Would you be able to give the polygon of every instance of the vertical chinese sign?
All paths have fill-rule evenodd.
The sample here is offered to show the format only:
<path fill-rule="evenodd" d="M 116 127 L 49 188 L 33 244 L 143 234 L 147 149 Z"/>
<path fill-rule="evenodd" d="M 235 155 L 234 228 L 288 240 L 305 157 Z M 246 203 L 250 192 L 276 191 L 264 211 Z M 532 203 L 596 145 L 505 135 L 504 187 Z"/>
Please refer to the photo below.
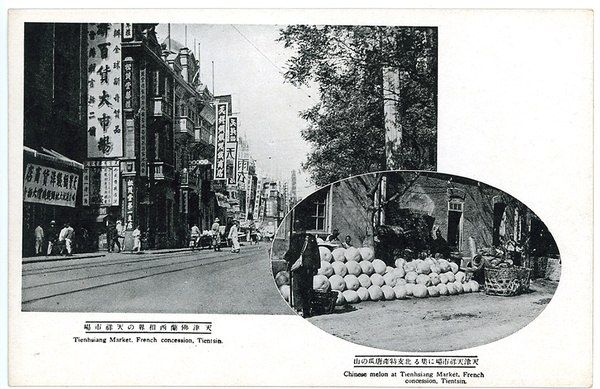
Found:
<path fill-rule="evenodd" d="M 230 117 L 229 120 L 228 132 L 226 150 L 226 154 L 227 182 L 229 185 L 233 185 L 237 184 L 237 165 L 238 143 L 238 121 L 237 117 Z"/>
<path fill-rule="evenodd" d="M 147 87 L 147 73 L 146 68 L 140 68 L 140 75 L 139 83 L 140 89 L 140 108 L 139 112 L 140 128 L 139 132 L 140 152 L 139 151 L 140 159 L 139 169 L 140 171 L 140 176 L 145 177 L 148 175 L 147 137 Z"/>
<path fill-rule="evenodd" d="M 88 25 L 87 78 L 88 87 L 87 154 L 89 158 L 112 157 L 122 157 L 121 85 L 121 23 L 93 23 Z"/>
<path fill-rule="evenodd" d="M 245 209 L 243 210 L 245 215 L 245 219 L 248 220 L 250 215 L 252 211 L 251 202 L 251 197 L 252 181 L 249 175 L 249 159 L 238 159 L 237 167 L 238 177 L 238 182 L 241 186 L 245 187 Z"/>
<path fill-rule="evenodd" d="M 119 161 L 105 161 L 86 161 L 84 165 L 82 193 L 82 204 L 87 206 L 90 205 L 113 206 L 119 205 L 120 182 L 119 165 Z"/>
<path fill-rule="evenodd" d="M 216 107 L 215 136 L 214 178 L 214 180 L 226 180 L 226 135 L 227 121 L 228 103 L 218 103 Z"/>
<path fill-rule="evenodd" d="M 126 196 L 125 200 L 126 206 L 126 220 L 125 222 L 127 230 L 133 230 L 135 226 L 134 225 L 134 194 L 135 196 L 134 187 L 134 181 L 133 177 L 127 177 L 125 181 L 126 191 Z"/>
<path fill-rule="evenodd" d="M 258 222 L 260 214 L 259 216 L 259 214 L 261 203 L 261 182 L 257 181 L 256 193 L 253 212 L 253 220 Z"/>

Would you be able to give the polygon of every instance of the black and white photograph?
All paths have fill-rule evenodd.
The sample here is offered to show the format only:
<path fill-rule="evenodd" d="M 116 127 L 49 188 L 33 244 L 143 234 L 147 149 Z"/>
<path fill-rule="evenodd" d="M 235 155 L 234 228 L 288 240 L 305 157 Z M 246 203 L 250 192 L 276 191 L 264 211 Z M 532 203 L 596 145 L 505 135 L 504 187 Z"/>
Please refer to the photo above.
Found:
<path fill-rule="evenodd" d="M 506 193 L 480 182 L 453 175 L 422 171 L 386 171 L 352 177 L 321 188 L 296 205 L 279 227 L 271 256 L 274 278 L 283 298 L 300 314 L 321 329 L 345 340 L 378 348 L 414 352 L 425 351 L 434 352 L 464 349 L 498 340 L 523 328 L 538 316 L 552 299 L 560 280 L 561 258 L 555 241 L 545 224 L 525 205 Z"/>
<path fill-rule="evenodd" d="M 593 175 L 593 15 L 591 10 L 330 9 L 10 9 L 8 13 L 8 383 L 13 386 L 176 386 L 563 387 L 590 386 L 592 381 Z"/>

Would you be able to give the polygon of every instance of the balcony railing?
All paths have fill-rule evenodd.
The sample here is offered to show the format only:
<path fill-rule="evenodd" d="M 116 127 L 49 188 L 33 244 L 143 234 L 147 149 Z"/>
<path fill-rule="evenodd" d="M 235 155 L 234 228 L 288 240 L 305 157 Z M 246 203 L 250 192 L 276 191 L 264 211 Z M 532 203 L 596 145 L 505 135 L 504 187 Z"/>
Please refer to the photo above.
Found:
<path fill-rule="evenodd" d="M 206 145 L 213 145 L 214 143 L 214 135 L 213 131 L 202 127 L 195 127 L 194 130 L 195 141 L 198 142 L 202 143 Z"/>
<path fill-rule="evenodd" d="M 181 116 L 176 119 L 175 124 L 176 128 L 176 132 L 180 133 L 184 133 L 188 134 L 193 137 L 195 134 L 194 128 L 194 124 L 190 118 L 186 116 Z"/>
<path fill-rule="evenodd" d="M 169 118 L 169 119 L 173 117 L 173 108 L 171 103 L 164 97 L 161 96 L 152 98 L 153 104 L 153 117 L 165 117 Z"/>
<path fill-rule="evenodd" d="M 153 162 L 152 167 L 154 175 L 154 180 L 174 180 L 174 168 L 170 165 L 164 162 Z"/>

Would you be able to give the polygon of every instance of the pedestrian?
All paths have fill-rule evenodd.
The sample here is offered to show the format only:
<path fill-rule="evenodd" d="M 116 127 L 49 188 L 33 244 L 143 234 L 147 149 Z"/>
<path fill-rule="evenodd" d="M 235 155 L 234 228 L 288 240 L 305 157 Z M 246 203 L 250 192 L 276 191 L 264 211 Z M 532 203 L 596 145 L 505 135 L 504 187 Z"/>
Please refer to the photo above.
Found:
<path fill-rule="evenodd" d="M 107 223 L 107 233 L 108 253 L 112 252 L 116 244 L 118 251 L 116 252 L 120 252 L 120 245 L 118 237 L 120 237 L 119 236 L 117 228 L 117 224 L 114 224 L 110 218 Z"/>
<path fill-rule="evenodd" d="M 201 233 L 199 228 L 196 223 L 191 227 L 190 238 L 191 239 L 190 244 L 193 251 L 195 249 L 194 248 L 199 246 L 199 242 Z"/>
<path fill-rule="evenodd" d="M 239 253 L 240 251 L 238 228 L 239 222 L 236 220 L 234 220 L 229 232 L 228 238 L 231 239 L 232 243 L 232 247 L 231 252 L 234 253 Z"/>
<path fill-rule="evenodd" d="M 34 231 L 35 241 L 35 254 L 36 256 L 41 254 L 42 253 L 44 237 L 44 231 L 40 224 L 38 224 L 35 229 Z"/>
<path fill-rule="evenodd" d="M 47 237 L 48 245 L 47 252 L 47 256 L 51 256 L 54 246 L 57 242 L 59 232 L 56 226 L 56 223 L 53 219 L 50 223 L 50 227 L 48 229 Z"/>
<path fill-rule="evenodd" d="M 66 255 L 71 257 L 72 253 L 72 241 L 74 234 L 74 230 L 70 225 L 70 223 L 65 223 L 64 226 L 59 235 L 59 242 L 63 243 L 65 248 L 61 249 L 61 253 L 62 255 L 66 249 Z"/>
<path fill-rule="evenodd" d="M 124 249 L 125 231 L 125 226 L 123 225 L 121 220 L 117 220 L 116 227 L 117 240 L 118 244 L 119 252 L 123 247 Z"/>
<path fill-rule="evenodd" d="M 297 219 L 294 224 L 295 232 L 291 238 L 288 250 L 284 255 L 288 270 L 292 281 L 291 296 L 292 306 L 304 317 L 310 317 L 310 305 L 313 293 L 313 278 L 317 273 L 320 263 L 320 254 L 316 239 L 312 234 L 306 233 L 305 229 L 301 220 Z"/>
<path fill-rule="evenodd" d="M 211 228 L 211 230 L 213 237 L 212 241 L 213 245 L 215 251 L 221 251 L 220 244 L 221 246 L 220 218 L 215 218 L 215 220 Z"/>
<path fill-rule="evenodd" d="M 134 230 L 132 231 L 133 245 L 132 252 L 140 252 L 141 248 L 141 230 L 140 232 L 139 226 L 136 226 Z"/>
<path fill-rule="evenodd" d="M 262 238 L 261 232 L 258 230 L 256 230 L 255 236 L 254 240 L 255 238 L 255 244 L 258 246 Z"/>

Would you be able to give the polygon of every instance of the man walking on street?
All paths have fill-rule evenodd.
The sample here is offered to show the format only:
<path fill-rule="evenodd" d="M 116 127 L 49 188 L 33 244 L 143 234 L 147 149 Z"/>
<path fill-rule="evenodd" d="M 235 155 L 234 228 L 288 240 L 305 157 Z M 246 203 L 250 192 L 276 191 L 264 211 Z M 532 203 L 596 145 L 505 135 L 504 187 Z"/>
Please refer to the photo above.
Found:
<path fill-rule="evenodd" d="M 56 221 L 52 220 L 49 227 L 47 236 L 48 244 L 47 252 L 47 256 L 49 256 L 52 254 L 53 246 L 55 245 L 58 238 L 58 230 L 56 226 Z"/>
<path fill-rule="evenodd" d="M 232 248 L 231 252 L 234 253 L 238 253 L 240 252 L 240 248 L 238 232 L 238 221 L 234 219 L 233 225 L 231 226 L 228 238 L 231 239 L 232 243 Z"/>
<path fill-rule="evenodd" d="M 220 244 L 221 246 L 220 218 L 216 218 L 211 228 L 211 230 L 213 237 L 213 242 L 214 250 L 217 251 L 221 251 Z"/>
<path fill-rule="evenodd" d="M 64 242 L 67 257 L 72 255 L 72 239 L 74 234 L 74 230 L 70 225 L 69 223 L 65 223 L 64 227 L 61 231 L 59 236 L 59 240 L 60 242 Z M 61 255 L 63 251 L 61 251 Z"/>
<path fill-rule="evenodd" d="M 36 256 L 41 254 L 42 253 L 42 249 L 44 237 L 44 231 L 42 227 L 38 224 L 34 231 L 35 239 L 35 254 Z"/>
<path fill-rule="evenodd" d="M 190 242 L 192 250 L 199 246 L 200 234 L 200 230 L 196 223 L 191 227 L 190 238 L 191 242 Z"/>
<path fill-rule="evenodd" d="M 133 244 L 132 252 L 140 252 L 141 248 L 141 232 L 138 225 L 132 232 Z"/>

